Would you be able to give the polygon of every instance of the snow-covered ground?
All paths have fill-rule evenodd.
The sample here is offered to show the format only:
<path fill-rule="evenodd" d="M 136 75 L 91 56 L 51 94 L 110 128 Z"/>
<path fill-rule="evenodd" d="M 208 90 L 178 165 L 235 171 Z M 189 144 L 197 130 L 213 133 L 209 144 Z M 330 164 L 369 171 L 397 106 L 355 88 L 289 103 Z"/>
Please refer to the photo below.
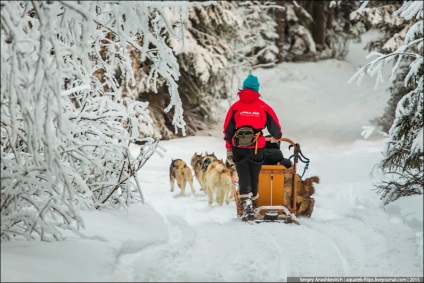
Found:
<path fill-rule="evenodd" d="M 368 78 L 359 86 L 346 83 L 367 54 L 355 43 L 346 61 L 329 60 L 315 63 L 285 63 L 273 69 L 254 72 L 260 79 L 262 98 L 275 109 L 282 125 L 285 136 L 300 144 L 303 152 L 312 161 L 304 177 L 316 175 L 321 179 L 314 196 L 316 203 L 312 218 L 300 218 L 301 226 L 273 223 L 248 224 L 237 221 L 234 200 L 228 206 L 208 205 L 206 197 L 195 180 L 195 196 L 187 189 L 187 197 L 180 197 L 178 188 L 171 194 L 168 173 L 171 159 L 181 158 L 189 164 L 193 153 L 214 152 L 219 158 L 226 159 L 220 124 L 214 129 L 195 136 L 161 142 L 158 151 L 139 172 L 146 204 L 135 204 L 125 211 L 82 212 L 87 228 L 81 232 L 91 237 L 83 239 L 71 234 L 66 241 L 53 243 L 18 241 L 1 243 L 1 281 L 75 281 L 119 281 L 123 282 L 170 281 L 198 282 L 203 281 L 235 281 L 242 282 L 287 281 L 287 277 L 310 276 L 423 276 L 423 196 L 405 197 L 383 208 L 373 185 L 383 177 L 374 166 L 381 159 L 384 142 L 383 136 L 375 135 L 366 140 L 361 137 L 362 126 L 369 125 L 369 120 L 381 114 L 388 98 L 387 85 L 374 90 L 374 79 Z M 230 102 L 215 112 L 223 118 Z M 284 153 L 288 154 L 287 147 L 283 145 Z M 303 172 L 303 164 L 298 169 Z"/>

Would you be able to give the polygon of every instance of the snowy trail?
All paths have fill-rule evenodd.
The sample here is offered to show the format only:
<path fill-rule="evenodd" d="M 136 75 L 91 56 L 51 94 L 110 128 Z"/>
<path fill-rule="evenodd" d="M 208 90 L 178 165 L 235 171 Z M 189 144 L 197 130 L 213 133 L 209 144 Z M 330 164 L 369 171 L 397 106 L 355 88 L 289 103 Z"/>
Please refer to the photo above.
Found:
<path fill-rule="evenodd" d="M 377 195 L 372 190 L 372 184 L 378 176 L 371 177 L 370 173 L 374 160 L 378 160 L 379 153 L 376 149 L 382 145 L 382 141 L 361 141 L 345 147 L 325 149 L 326 155 L 320 157 L 321 147 L 308 153 L 313 156 L 314 166 L 308 170 L 306 176 L 319 175 L 322 181 L 316 188 L 316 206 L 312 219 L 300 218 L 301 225 L 291 225 L 272 223 L 248 224 L 239 222 L 236 218 L 236 209 L 233 199 L 228 206 L 208 205 L 206 195 L 199 190 L 200 186 L 195 179 L 196 193 L 193 197 L 190 192 L 184 197 L 179 196 L 179 189 L 171 193 L 169 189 L 168 170 L 172 158 L 181 158 L 189 163 L 193 153 L 206 146 L 208 151 L 214 152 L 220 158 L 225 158 L 221 140 L 215 137 L 189 137 L 182 140 L 163 141 L 162 146 L 168 150 L 165 159 L 154 155 L 154 160 L 145 166 L 143 174 L 155 175 L 161 181 L 153 185 L 147 185 L 144 189 L 146 201 L 163 217 L 168 230 L 168 240 L 161 244 L 147 247 L 134 254 L 121 256 L 118 263 L 117 270 L 131 266 L 131 277 L 128 281 L 235 281 L 243 282 L 284 281 L 290 276 L 399 276 L 399 274 L 416 274 L 422 266 L 417 244 L 412 242 L 409 249 L 399 249 L 395 243 L 401 242 L 416 241 L 415 232 L 401 222 L 396 223 L 391 215 L 382 210 Z M 343 151 L 349 162 L 341 162 L 339 151 Z M 363 168 L 352 175 L 351 168 Z M 412 256 L 417 265 L 408 265 Z M 190 147 L 181 147 L 187 143 Z M 338 166 L 327 168 L 333 164 Z"/>
<path fill-rule="evenodd" d="M 234 199 L 226 206 L 208 205 L 206 196 L 195 179 L 195 196 L 186 188 L 187 197 L 180 197 L 178 188 L 171 194 L 168 173 L 171 159 L 182 158 L 188 165 L 194 153 L 213 152 L 225 161 L 225 151 L 221 130 L 221 124 L 196 136 L 160 142 L 164 157 L 155 154 L 139 173 L 140 180 L 148 179 L 142 184 L 146 202 L 161 215 L 166 226 L 167 240 L 148 246 L 133 254 L 123 254 L 118 258 L 115 274 L 118 282 L 126 278 L 130 281 L 234 281 L 243 282 L 286 281 L 287 277 L 310 276 L 422 276 L 422 222 L 413 227 L 414 219 L 406 221 L 395 208 L 387 210 L 383 208 L 373 185 L 383 177 L 373 168 L 381 158 L 384 142 L 381 136 L 372 136 L 370 140 L 364 140 L 361 135 L 362 126 L 369 125 L 369 120 L 380 115 L 388 98 L 383 88 L 374 91 L 374 81 L 365 79 L 361 86 L 348 85 L 347 81 L 357 67 L 348 62 L 357 60 L 347 57 L 348 61 L 329 60 L 324 62 L 299 64 L 285 63 L 274 69 L 257 71 L 264 100 L 273 106 L 282 123 L 284 136 L 301 144 L 303 153 L 312 160 L 304 178 L 316 175 L 321 179 L 314 196 L 316 203 L 312 218 L 300 218 L 301 225 L 265 223 L 251 225 L 237 221 Z M 365 54 L 358 44 L 351 47 L 356 57 L 360 53 Z M 283 153 L 288 156 L 287 145 L 282 145 Z M 221 112 L 228 110 L 228 105 L 224 103 Z M 299 164 L 298 173 L 303 171 L 303 164 Z M 217 114 L 223 117 L 225 113 Z"/>

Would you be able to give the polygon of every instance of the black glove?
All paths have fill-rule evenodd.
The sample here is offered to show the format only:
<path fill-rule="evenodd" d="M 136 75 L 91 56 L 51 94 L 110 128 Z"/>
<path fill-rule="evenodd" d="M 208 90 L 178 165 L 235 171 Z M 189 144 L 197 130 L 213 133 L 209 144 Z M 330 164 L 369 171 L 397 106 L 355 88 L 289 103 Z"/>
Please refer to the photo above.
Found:
<path fill-rule="evenodd" d="M 235 165 L 233 159 L 233 154 L 232 149 L 227 149 L 227 161 L 228 167 L 231 167 Z"/>

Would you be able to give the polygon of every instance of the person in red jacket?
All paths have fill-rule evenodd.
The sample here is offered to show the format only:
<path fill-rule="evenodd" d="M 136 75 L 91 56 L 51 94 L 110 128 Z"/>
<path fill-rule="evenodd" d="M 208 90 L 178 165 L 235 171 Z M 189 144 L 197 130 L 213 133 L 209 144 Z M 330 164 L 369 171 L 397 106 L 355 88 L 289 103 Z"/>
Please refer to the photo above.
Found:
<path fill-rule="evenodd" d="M 234 103 L 227 112 L 223 127 L 224 139 L 226 141 L 227 155 L 227 160 L 233 160 L 239 177 L 239 200 L 243 206 L 243 210 L 242 220 L 253 220 L 255 217 L 252 205 L 252 202 L 258 198 L 258 185 L 259 175 L 265 156 L 265 139 L 263 135 L 262 130 L 266 128 L 273 138 L 282 138 L 282 132 L 279 120 L 273 109 L 266 103 L 260 99 L 259 89 L 260 85 L 257 77 L 249 74 L 243 82 L 243 89 L 238 92 L 239 100 Z M 246 131 L 247 128 L 253 132 L 253 137 L 249 143 L 241 143 L 248 137 L 252 137 Z"/>

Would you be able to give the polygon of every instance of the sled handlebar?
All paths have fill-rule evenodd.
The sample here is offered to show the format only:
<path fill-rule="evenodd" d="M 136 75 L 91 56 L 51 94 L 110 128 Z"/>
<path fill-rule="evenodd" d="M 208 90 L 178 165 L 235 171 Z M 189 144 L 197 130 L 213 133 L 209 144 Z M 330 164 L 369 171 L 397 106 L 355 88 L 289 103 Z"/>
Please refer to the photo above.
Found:
<path fill-rule="evenodd" d="M 276 138 L 278 139 L 271 137 L 267 137 L 266 136 L 265 141 L 270 141 L 272 143 L 276 143 L 276 142 L 280 141 L 289 142 L 287 143 L 291 144 L 295 149 L 297 146 L 298 145 L 291 140 L 287 138 Z"/>
<path fill-rule="evenodd" d="M 298 161 L 299 160 L 305 163 L 309 164 L 309 158 L 305 157 L 302 152 L 298 143 L 295 143 L 291 140 L 287 138 L 280 138 L 276 139 L 272 137 L 266 137 L 265 139 L 266 141 L 270 141 L 271 143 L 275 143 L 280 141 L 284 141 L 290 144 L 289 146 L 289 150 L 292 146 L 293 147 L 294 153 L 289 159 L 290 159 L 294 157 L 294 160 L 296 164 Z"/>

